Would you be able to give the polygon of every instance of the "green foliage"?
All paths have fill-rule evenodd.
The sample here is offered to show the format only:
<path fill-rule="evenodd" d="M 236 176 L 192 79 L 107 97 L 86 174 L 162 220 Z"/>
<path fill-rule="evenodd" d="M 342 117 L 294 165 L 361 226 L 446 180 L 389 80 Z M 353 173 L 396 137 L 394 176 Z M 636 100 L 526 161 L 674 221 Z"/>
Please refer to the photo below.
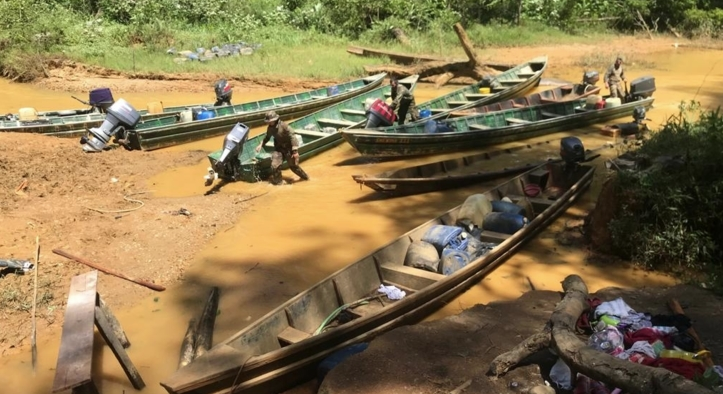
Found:
<path fill-rule="evenodd" d="M 614 249 L 623 256 L 632 259 L 649 269 L 665 269 L 680 273 L 691 271 L 721 272 L 723 264 L 723 163 L 720 159 L 720 153 L 723 149 L 723 116 L 719 110 L 700 112 L 696 103 L 682 105 L 679 115 L 671 118 L 665 125 L 640 147 L 636 154 L 651 159 L 655 164 L 649 170 L 640 172 L 620 172 L 618 180 L 618 209 L 616 218 L 610 223 Z"/>

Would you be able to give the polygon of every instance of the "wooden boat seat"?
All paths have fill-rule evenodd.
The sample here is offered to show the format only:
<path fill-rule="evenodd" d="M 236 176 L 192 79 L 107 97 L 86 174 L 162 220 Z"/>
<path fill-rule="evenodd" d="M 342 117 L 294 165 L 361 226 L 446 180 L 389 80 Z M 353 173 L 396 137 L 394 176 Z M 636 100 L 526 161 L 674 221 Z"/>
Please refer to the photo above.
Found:
<path fill-rule="evenodd" d="M 548 118 L 553 118 L 563 116 L 560 114 L 554 113 L 546 111 L 541 111 L 541 116 L 542 114 L 543 118 L 550 119 Z"/>
<path fill-rule="evenodd" d="M 447 103 L 451 108 L 462 106 L 470 103 L 470 101 L 449 101 L 448 99 Z"/>
<path fill-rule="evenodd" d="M 517 76 L 523 78 L 530 78 L 534 76 L 535 74 L 535 72 L 528 72 L 530 73 L 524 72 L 519 72 L 518 74 L 517 72 Z"/>
<path fill-rule="evenodd" d="M 303 136 L 305 135 L 323 138 L 328 136 L 332 134 L 313 130 L 308 130 L 302 129 L 300 130 L 295 130 L 295 134 L 296 133 Z"/>
<path fill-rule="evenodd" d="M 527 79 L 521 78 L 517 79 L 504 79 L 498 80 L 500 83 L 509 85 L 512 84 L 518 84 L 527 81 Z"/>
<path fill-rule="evenodd" d="M 346 109 L 342 109 L 338 111 L 343 114 L 356 115 L 366 116 L 366 111 L 362 110 Z"/>
<path fill-rule="evenodd" d="M 501 243 L 512 235 L 485 230 L 480 233 L 480 240 L 483 242 Z"/>
<path fill-rule="evenodd" d="M 327 98 L 327 96 L 311 95 L 309 96 L 313 99 L 323 99 Z"/>
<path fill-rule="evenodd" d="M 555 201 L 542 198 L 523 197 L 518 195 L 507 195 L 507 197 L 511 199 L 516 203 L 526 198 L 532 205 L 533 210 L 536 212 L 541 212 L 543 211 L 555 203 Z"/>
<path fill-rule="evenodd" d="M 279 333 L 277 337 L 281 345 L 290 345 L 311 337 L 309 333 L 299 330 L 289 326 L 280 333 Z"/>
<path fill-rule="evenodd" d="M 402 286 L 415 290 L 420 290 L 447 277 L 445 275 L 407 266 L 401 265 L 380 265 L 383 280 L 400 284 Z"/>
<path fill-rule="evenodd" d="M 508 124 L 525 124 L 530 123 L 532 122 L 527 120 L 515 118 L 507 118 L 504 120 L 506 120 Z"/>
<path fill-rule="evenodd" d="M 465 96 L 468 100 L 479 100 L 484 98 L 489 97 L 493 95 L 492 93 L 466 93 Z"/>
<path fill-rule="evenodd" d="M 343 128 L 356 125 L 358 123 L 356 122 L 347 121 L 339 119 L 334 119 L 322 118 L 317 120 L 318 124 L 330 125 L 328 126 Z"/>
<path fill-rule="evenodd" d="M 448 111 L 448 109 L 438 108 L 431 108 L 433 109 L 428 109 L 433 113 L 431 114 L 435 114 L 442 113 Z"/>
<path fill-rule="evenodd" d="M 493 128 L 491 127 L 486 125 L 478 124 L 470 124 L 467 126 L 471 129 L 476 130 L 488 130 Z"/>

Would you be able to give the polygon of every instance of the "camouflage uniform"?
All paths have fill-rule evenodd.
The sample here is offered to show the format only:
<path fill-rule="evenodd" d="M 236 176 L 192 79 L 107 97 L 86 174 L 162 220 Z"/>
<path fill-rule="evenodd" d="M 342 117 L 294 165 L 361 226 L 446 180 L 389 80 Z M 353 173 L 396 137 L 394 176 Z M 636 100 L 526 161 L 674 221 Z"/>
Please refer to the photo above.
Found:
<path fill-rule="evenodd" d="M 407 113 L 409 112 L 412 122 L 419 120 L 419 114 L 416 105 L 415 99 L 412 93 L 403 85 L 398 83 L 396 88 L 392 87 L 391 92 L 391 97 L 393 101 L 391 105 L 392 110 L 397 109 L 398 120 L 398 124 L 401 125 L 405 123 Z"/>
<path fill-rule="evenodd" d="M 604 79 L 604 83 L 609 86 L 610 92 L 611 97 L 615 98 L 616 97 L 623 98 L 624 94 L 623 90 L 621 86 L 621 82 L 625 79 L 624 72 L 622 63 L 616 68 L 614 64 L 609 68 L 605 74 Z"/>
<path fill-rule="evenodd" d="M 304 180 L 308 180 L 309 177 L 299 165 L 299 160 L 298 155 L 294 158 L 293 153 L 298 151 L 299 143 L 295 133 L 284 121 L 277 120 L 275 124 L 270 124 L 267 128 L 266 134 L 261 145 L 265 145 L 272 137 L 274 140 L 274 151 L 272 155 L 271 170 L 272 168 L 271 181 L 274 185 L 282 182 L 280 167 L 285 159 L 291 171 Z"/>

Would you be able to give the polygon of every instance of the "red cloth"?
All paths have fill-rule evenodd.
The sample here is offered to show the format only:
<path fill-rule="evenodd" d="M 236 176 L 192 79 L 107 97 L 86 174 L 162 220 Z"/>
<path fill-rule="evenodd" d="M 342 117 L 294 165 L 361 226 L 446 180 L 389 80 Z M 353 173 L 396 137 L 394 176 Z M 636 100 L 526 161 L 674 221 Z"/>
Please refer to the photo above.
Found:
<path fill-rule="evenodd" d="M 705 367 L 700 363 L 691 362 L 686 360 L 674 358 L 659 358 L 654 366 L 661 367 L 685 377 L 688 379 L 693 380 L 695 376 L 702 375 L 705 373 Z"/>
<path fill-rule="evenodd" d="M 589 317 L 593 315 L 596 308 L 598 306 L 603 302 L 597 298 L 593 298 L 591 299 L 586 299 L 589 307 L 589 311 L 585 313 L 581 314 L 576 323 L 576 326 L 579 332 L 586 333 L 592 332 L 592 326 L 591 328 Z"/>
<path fill-rule="evenodd" d="M 671 337 L 668 335 L 659 333 L 652 329 L 646 327 L 633 332 L 629 331 L 625 333 L 624 340 L 625 348 L 629 348 L 636 342 L 641 341 L 645 341 L 651 344 L 657 340 L 661 340 L 665 346 L 666 349 L 672 348 L 673 344 Z"/>

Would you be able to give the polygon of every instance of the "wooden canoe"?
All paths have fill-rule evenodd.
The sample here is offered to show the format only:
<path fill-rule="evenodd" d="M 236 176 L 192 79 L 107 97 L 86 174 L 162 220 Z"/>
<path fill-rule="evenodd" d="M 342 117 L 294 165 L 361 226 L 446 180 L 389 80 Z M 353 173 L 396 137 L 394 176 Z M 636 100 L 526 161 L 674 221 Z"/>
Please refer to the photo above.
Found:
<path fill-rule="evenodd" d="M 451 127 L 451 131 L 441 132 L 433 132 L 440 125 L 420 123 L 372 130 L 364 129 L 351 129 L 342 131 L 342 135 L 362 156 L 387 157 L 391 158 L 433 154 L 459 152 L 501 143 L 511 142 L 574 129 L 632 114 L 635 107 L 641 106 L 649 109 L 655 98 L 650 97 L 607 108 L 597 109 L 590 109 L 585 99 L 494 112 L 465 117 L 447 119 L 443 123 Z"/>
<path fill-rule="evenodd" d="M 561 140 L 549 140 L 471 155 L 383 172 L 375 175 L 352 175 L 354 181 L 375 191 L 394 197 L 431 192 L 469 186 L 474 184 L 512 176 L 540 166 L 546 162 L 558 161 L 559 144 Z M 544 158 L 541 157 L 535 161 L 499 169 L 478 171 L 482 166 L 493 167 L 495 161 L 503 156 L 516 154 L 527 150 L 542 150 L 536 156 L 548 156 Z M 610 147 L 614 144 L 606 144 L 601 147 L 586 152 L 586 156 L 603 149 Z"/>
<path fill-rule="evenodd" d="M 249 394 L 280 392 L 306 379 L 318 363 L 333 352 L 355 343 L 369 340 L 393 328 L 420 320 L 485 276 L 567 209 L 590 186 L 595 168 L 583 165 L 566 170 L 559 164 L 546 164 L 483 193 L 487 199 L 498 200 L 506 197 L 526 208 L 529 223 L 511 235 L 484 230 L 476 239 L 497 244 L 487 254 L 473 259 L 465 267 L 446 275 L 404 265 L 410 243 L 421 240 L 430 227 L 436 225 L 456 226 L 459 206 L 423 224 L 302 292 L 214 347 L 207 353 L 162 381 L 161 385 L 171 394 L 245 393 Z M 378 290 L 381 284 L 395 286 L 407 293 L 401 300 L 380 299 Z M 524 184 L 545 181 L 544 191 L 535 198 L 524 197 Z M 328 324 L 331 316 L 343 309 L 352 320 L 343 324 L 335 320 Z"/>
<path fill-rule="evenodd" d="M 450 111 L 463 111 L 473 107 L 481 106 L 512 98 L 531 90 L 537 86 L 547 65 L 547 56 L 542 56 L 518 65 L 500 74 L 478 82 L 417 105 L 419 111 L 427 110 L 431 111 L 431 116 L 413 123 L 423 123 L 430 119 L 445 118 Z M 480 93 L 480 88 L 490 90 L 486 93 Z"/>
<path fill-rule="evenodd" d="M 299 150 L 300 160 L 304 160 L 337 146 L 343 142 L 339 130 L 355 127 L 361 127 L 366 123 L 365 103 L 369 100 L 390 98 L 391 90 L 390 85 L 385 85 L 328 107 L 293 121 L 288 124 L 302 140 Z M 271 154 L 273 150 L 273 140 L 269 141 L 260 153 L 256 153 L 255 149 L 265 137 L 265 133 L 251 138 L 245 143 L 242 151 L 239 156 L 240 166 L 235 180 L 240 180 L 248 182 L 255 182 L 269 178 L 271 169 Z M 416 88 L 419 77 L 416 75 L 398 80 L 413 92 Z M 219 149 L 208 156 L 213 168 L 223 152 Z M 232 169 L 228 168 L 227 172 L 219 173 L 219 178 L 228 181 L 233 181 Z M 288 163 L 283 163 L 282 169 L 288 168 Z"/>
<path fill-rule="evenodd" d="M 568 85 L 560 86 L 525 96 L 483 105 L 474 106 L 465 110 L 453 111 L 449 112 L 445 117 L 439 118 L 461 117 L 510 109 L 519 108 L 523 108 L 532 106 L 577 100 L 593 95 L 599 94 L 601 88 L 597 86 L 588 84 L 572 84 Z"/>
<path fill-rule="evenodd" d="M 138 150 L 153 150 L 190 142 L 225 134 L 237 123 L 241 122 L 250 127 L 261 125 L 266 112 L 273 110 L 283 117 L 288 118 L 298 117 L 342 101 L 347 100 L 374 89 L 381 85 L 386 74 L 383 73 L 358 79 L 318 89 L 229 106 L 206 108 L 214 113 L 215 117 L 208 119 L 182 122 L 179 116 L 158 119 L 155 125 L 151 122 L 146 122 L 129 132 L 130 148 Z M 330 93 L 331 90 L 338 90 L 338 93 Z"/>

